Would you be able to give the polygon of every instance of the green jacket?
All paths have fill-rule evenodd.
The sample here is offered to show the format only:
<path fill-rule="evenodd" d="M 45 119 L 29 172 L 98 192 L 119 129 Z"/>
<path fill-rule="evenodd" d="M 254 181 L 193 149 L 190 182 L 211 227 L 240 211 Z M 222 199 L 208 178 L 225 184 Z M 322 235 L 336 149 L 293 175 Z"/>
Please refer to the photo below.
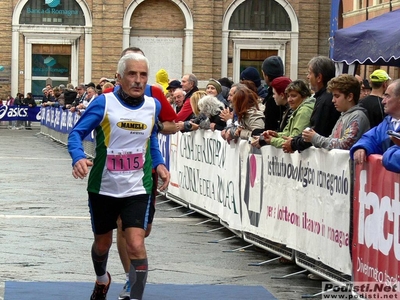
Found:
<path fill-rule="evenodd" d="M 283 131 L 278 133 L 278 137 L 271 138 L 271 145 L 277 148 L 281 148 L 285 140 L 282 136 L 289 137 L 293 137 L 298 135 L 302 133 L 302 132 L 306 127 L 310 126 L 310 119 L 315 103 L 315 98 L 309 97 L 302 102 L 299 106 L 292 114 L 288 122 Z"/>

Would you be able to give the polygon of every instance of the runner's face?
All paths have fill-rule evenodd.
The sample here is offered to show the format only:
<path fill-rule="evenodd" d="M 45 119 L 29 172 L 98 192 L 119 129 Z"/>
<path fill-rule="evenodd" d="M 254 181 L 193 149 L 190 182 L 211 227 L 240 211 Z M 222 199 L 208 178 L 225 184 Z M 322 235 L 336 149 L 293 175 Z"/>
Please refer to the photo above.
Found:
<path fill-rule="evenodd" d="M 148 79 L 148 69 L 146 63 L 143 61 L 126 60 L 126 66 L 123 77 L 118 75 L 121 87 L 125 93 L 132 97 L 136 98 L 141 97 L 144 93 L 145 89 Z"/>

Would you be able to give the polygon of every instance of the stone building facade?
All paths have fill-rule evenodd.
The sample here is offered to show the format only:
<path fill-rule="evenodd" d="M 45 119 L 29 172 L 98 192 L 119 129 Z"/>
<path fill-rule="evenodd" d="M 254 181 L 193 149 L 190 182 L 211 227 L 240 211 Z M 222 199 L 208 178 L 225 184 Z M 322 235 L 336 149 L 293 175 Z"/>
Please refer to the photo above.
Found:
<path fill-rule="evenodd" d="M 1 0 L 0 25 L 2 33 L 2 46 L 0 50 L 0 86 L 0 96 L 3 100 L 8 94 L 15 96 L 16 92 L 38 94 L 47 82 L 53 85 L 70 82 L 76 86 L 80 83 L 97 82 L 101 77 L 114 78 L 116 67 L 121 51 L 128 46 L 139 46 L 150 60 L 150 83 L 154 83 L 157 70 L 163 68 L 169 73 L 170 79 L 179 78 L 186 73 L 194 73 L 200 81 L 200 86 L 210 78 L 230 77 L 237 82 L 241 71 L 248 66 L 254 66 L 260 70 L 262 61 L 270 55 L 279 55 L 284 59 L 286 75 L 293 79 L 306 77 L 307 62 L 315 55 L 329 55 L 329 42 L 330 1 L 324 0 L 139 0 L 108 1 L 87 0 Z"/>

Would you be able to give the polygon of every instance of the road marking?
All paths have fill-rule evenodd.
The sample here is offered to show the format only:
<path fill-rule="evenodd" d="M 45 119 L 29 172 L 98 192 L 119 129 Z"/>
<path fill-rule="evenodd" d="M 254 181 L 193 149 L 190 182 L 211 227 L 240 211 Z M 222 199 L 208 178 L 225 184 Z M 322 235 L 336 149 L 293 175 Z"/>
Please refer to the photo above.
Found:
<path fill-rule="evenodd" d="M 39 157 L 17 157 L 13 156 L 5 157 L 7 156 L 2 156 L 0 159 L 11 159 L 28 160 L 43 160 L 50 161 L 48 160 L 55 161 L 69 161 L 72 159 L 68 158 L 57 158 Z"/>
<path fill-rule="evenodd" d="M 82 216 L 81 217 L 77 216 L 41 216 L 23 215 L 6 215 L 2 214 L 4 215 L 0 215 L 0 218 L 13 219 L 23 218 L 26 219 L 42 219 L 40 218 L 47 219 L 90 219 L 90 217 L 86 217 Z"/>

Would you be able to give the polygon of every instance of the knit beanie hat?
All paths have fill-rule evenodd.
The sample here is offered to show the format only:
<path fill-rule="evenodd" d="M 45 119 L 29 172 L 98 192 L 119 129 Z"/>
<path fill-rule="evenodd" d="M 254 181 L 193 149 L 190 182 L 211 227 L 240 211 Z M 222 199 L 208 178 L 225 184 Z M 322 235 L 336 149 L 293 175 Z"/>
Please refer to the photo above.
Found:
<path fill-rule="evenodd" d="M 265 75 L 275 78 L 278 77 L 283 76 L 284 71 L 283 68 L 283 64 L 282 59 L 278 56 L 271 56 L 267 58 L 266 58 L 263 63 L 262 65 L 262 69 Z"/>
<path fill-rule="evenodd" d="M 272 88 L 274 88 L 277 93 L 280 94 L 285 92 L 287 86 L 292 82 L 290 78 L 282 76 L 280 77 L 278 77 L 272 80 L 271 84 L 270 84 Z"/>
<path fill-rule="evenodd" d="M 214 79 L 210 79 L 208 83 L 207 82 L 207 86 L 209 85 L 213 85 L 216 89 L 218 93 L 218 94 L 222 92 L 222 87 L 220 83 L 216 80 Z"/>
<path fill-rule="evenodd" d="M 249 80 L 254 82 L 257 88 L 261 85 L 261 81 L 259 73 L 257 69 L 253 67 L 248 67 L 240 73 L 240 80 Z"/>

